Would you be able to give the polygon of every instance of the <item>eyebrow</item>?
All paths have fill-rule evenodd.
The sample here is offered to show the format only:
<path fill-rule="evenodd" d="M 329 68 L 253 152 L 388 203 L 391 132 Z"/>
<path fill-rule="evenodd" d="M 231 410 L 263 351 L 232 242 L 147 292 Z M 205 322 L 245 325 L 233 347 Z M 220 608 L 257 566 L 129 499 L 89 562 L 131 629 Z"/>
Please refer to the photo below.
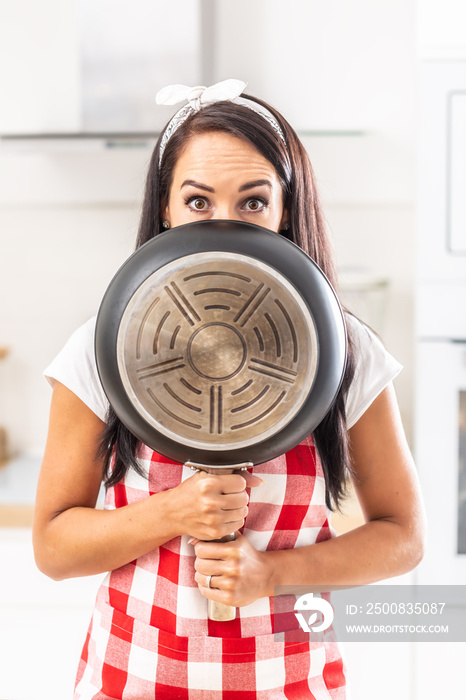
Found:
<path fill-rule="evenodd" d="M 191 186 L 210 192 L 214 192 L 214 188 L 213 188 L 201 183 L 199 183 L 193 180 L 185 180 L 182 184 L 180 188 L 181 189 L 186 186 Z"/>
<path fill-rule="evenodd" d="M 268 186 L 271 190 L 272 188 L 272 184 L 269 180 L 265 179 L 261 179 L 259 180 L 253 181 L 246 183 L 240 187 L 238 191 L 240 192 L 257 187 L 264 186 Z"/>
<path fill-rule="evenodd" d="M 240 187 L 238 191 L 241 192 L 258 187 L 262 186 L 266 186 L 272 189 L 272 183 L 267 179 L 259 179 L 259 180 L 248 182 L 244 184 Z M 181 184 L 180 190 L 186 186 L 191 186 L 210 192 L 215 192 L 214 188 L 211 187 L 193 180 L 187 179 Z"/>

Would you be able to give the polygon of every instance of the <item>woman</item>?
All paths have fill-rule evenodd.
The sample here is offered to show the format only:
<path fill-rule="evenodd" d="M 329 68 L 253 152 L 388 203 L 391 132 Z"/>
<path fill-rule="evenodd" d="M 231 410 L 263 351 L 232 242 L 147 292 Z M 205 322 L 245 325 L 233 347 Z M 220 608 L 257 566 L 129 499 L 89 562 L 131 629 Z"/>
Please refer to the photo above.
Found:
<path fill-rule="evenodd" d="M 241 475 L 212 476 L 175 464 L 138 443 L 109 408 L 97 377 L 93 352 L 94 319 L 77 331 L 46 372 L 53 388 L 49 433 L 39 482 L 34 527 L 35 556 L 40 570 L 56 579 L 110 571 L 98 593 L 96 607 L 79 667 L 75 698 L 319 698 L 345 698 L 345 672 L 337 644 L 330 634 L 323 642 L 294 644 L 273 639 L 274 587 L 308 585 L 322 588 L 365 584 L 404 573 L 420 562 L 423 545 L 423 514 L 414 467 L 401 424 L 392 382 L 401 367 L 359 321 L 347 314 L 349 356 L 343 384 L 333 408 L 315 432 L 289 453 Z M 294 131 L 278 113 L 255 98 L 240 95 L 245 83 L 226 81 L 208 89 L 173 86 L 159 92 L 159 101 L 172 105 L 182 98 L 189 100 L 168 124 L 157 143 L 150 165 L 137 247 L 165 229 L 204 219 L 229 219 L 255 223 L 290 238 L 308 253 L 336 286 L 334 266 L 308 158 Z M 339 506 L 349 473 L 353 479 L 367 523 L 353 531 L 335 539 L 329 525 L 329 510 Z M 207 621 L 205 597 L 238 607 L 237 618 L 230 622 Z M 107 509 L 94 509 L 103 473 L 107 480 Z M 217 539 L 235 529 L 238 539 L 225 545 L 202 540 Z"/>

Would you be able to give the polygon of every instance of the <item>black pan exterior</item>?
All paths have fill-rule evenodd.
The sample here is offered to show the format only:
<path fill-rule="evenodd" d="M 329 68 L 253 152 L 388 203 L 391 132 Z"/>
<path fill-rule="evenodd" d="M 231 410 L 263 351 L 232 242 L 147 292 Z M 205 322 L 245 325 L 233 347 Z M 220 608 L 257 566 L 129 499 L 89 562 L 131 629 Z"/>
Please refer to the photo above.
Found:
<path fill-rule="evenodd" d="M 118 417 L 138 439 L 156 451 L 180 463 L 190 461 L 215 466 L 223 466 L 245 462 L 264 463 L 288 451 L 315 430 L 332 406 L 340 387 L 346 363 L 346 328 L 342 311 L 332 287 L 319 267 L 297 246 L 280 235 L 258 226 L 240 222 L 215 220 L 184 225 L 159 234 L 136 251 L 122 266 L 110 284 L 102 301 L 97 318 L 95 348 L 98 371 L 105 392 Z M 119 371 L 116 348 L 121 320 L 130 300 L 142 284 L 157 270 L 181 257 L 206 252 L 215 251 L 245 255 L 274 268 L 294 286 L 308 308 L 316 329 L 319 348 L 318 366 L 312 388 L 300 411 L 279 431 L 254 445 L 229 451 L 200 450 L 170 439 L 148 424 L 134 406 L 125 389 Z"/>

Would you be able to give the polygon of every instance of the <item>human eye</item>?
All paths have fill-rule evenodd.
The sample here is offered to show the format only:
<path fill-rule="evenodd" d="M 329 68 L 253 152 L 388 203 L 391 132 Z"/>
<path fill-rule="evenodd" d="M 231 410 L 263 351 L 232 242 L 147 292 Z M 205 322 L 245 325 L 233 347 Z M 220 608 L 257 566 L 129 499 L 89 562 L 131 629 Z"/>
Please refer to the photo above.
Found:
<path fill-rule="evenodd" d="M 207 210 L 209 205 L 207 198 L 200 196 L 191 196 L 186 198 L 185 203 L 192 211 L 203 212 Z"/>
<path fill-rule="evenodd" d="M 242 206 L 242 209 L 248 212 L 259 212 L 265 209 L 268 205 L 267 200 L 261 197 L 253 197 L 246 199 Z"/>

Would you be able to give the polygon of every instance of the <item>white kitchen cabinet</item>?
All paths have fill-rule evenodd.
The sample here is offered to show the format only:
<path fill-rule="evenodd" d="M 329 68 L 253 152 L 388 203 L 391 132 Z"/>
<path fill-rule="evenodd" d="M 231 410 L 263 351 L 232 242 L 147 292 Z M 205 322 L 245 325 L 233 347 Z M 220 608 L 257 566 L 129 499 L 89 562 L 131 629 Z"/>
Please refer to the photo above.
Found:
<path fill-rule="evenodd" d="M 466 210 L 464 202 L 466 147 L 466 60 L 426 60 L 421 62 L 419 73 L 420 114 L 419 127 L 419 149 L 418 259 L 418 275 L 421 282 L 463 283 L 466 278 L 466 239 L 464 229 L 466 222 Z"/>
<path fill-rule="evenodd" d="M 76 0 L 19 0 L 15 2 L 2 2 L 0 32 L 0 133 L 71 132 L 78 130 L 80 121 L 80 83 L 78 41 L 78 26 L 76 20 Z"/>
<path fill-rule="evenodd" d="M 416 425 L 416 460 L 420 476 L 429 525 L 429 534 L 426 555 L 417 570 L 418 582 L 423 585 L 463 585 L 466 579 L 466 343 L 433 338 L 419 340 L 417 347 L 417 371 L 418 375 Z"/>
<path fill-rule="evenodd" d="M 200 0 L 178 0 L 174 3 L 150 2 L 146 0 L 127 0 L 116 3 L 112 0 L 19 0 L 2 3 L 0 29 L 0 135 L 92 134 L 157 132 L 175 108 L 156 109 L 155 96 L 160 88 L 169 83 L 199 84 L 202 56 Z"/>
<path fill-rule="evenodd" d="M 465 90 L 451 93 L 449 107 L 450 116 L 449 163 L 449 185 L 448 190 L 450 214 L 448 224 L 449 245 L 453 253 L 460 254 L 466 254 L 466 200 L 464 194 L 464 183 L 466 183 L 466 88 Z"/>
<path fill-rule="evenodd" d="M 418 0 L 417 4 L 418 20 L 418 42 L 419 52 L 422 58 L 436 58 L 443 59 L 466 58 L 466 5 L 464 0 Z"/>
<path fill-rule="evenodd" d="M 0 697 L 12 700 L 64 700 L 71 697 L 79 658 L 92 612 L 95 596 L 103 575 L 70 579 L 58 582 L 52 581 L 38 571 L 34 562 L 30 528 L 0 528 L 0 554 L 2 561 L 10 562 L 8 570 L 3 572 L 0 583 L 0 656 L 2 660 L 0 678 Z"/>
<path fill-rule="evenodd" d="M 216 0 L 217 28 L 215 47 L 215 76 L 216 80 L 233 75 L 248 82 L 248 92 L 261 96 L 279 109 L 296 129 L 301 130 L 382 132 L 399 138 L 414 129 L 415 80 L 415 20 L 414 3 L 401 0 L 378 2 L 371 0 L 335 0 L 326 3 L 319 0 L 235 0 Z"/>

